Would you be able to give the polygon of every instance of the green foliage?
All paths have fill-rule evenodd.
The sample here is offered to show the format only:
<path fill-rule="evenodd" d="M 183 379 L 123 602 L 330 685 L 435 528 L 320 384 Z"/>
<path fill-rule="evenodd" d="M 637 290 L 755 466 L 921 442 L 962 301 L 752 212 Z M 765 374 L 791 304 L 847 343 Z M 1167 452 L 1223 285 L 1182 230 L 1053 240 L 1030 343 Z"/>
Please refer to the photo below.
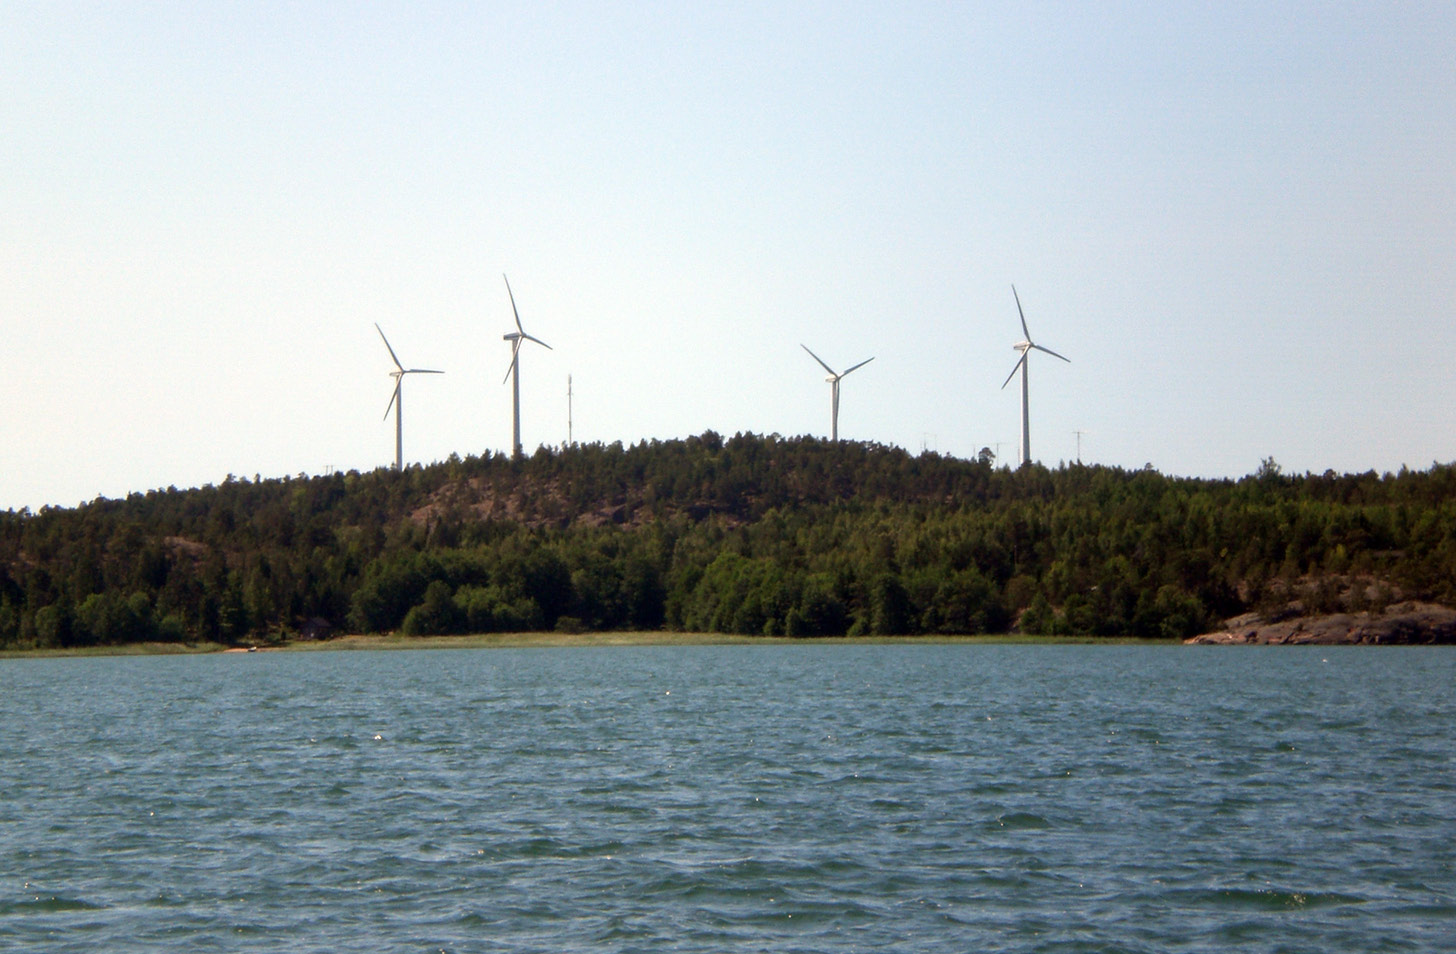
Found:
<path fill-rule="evenodd" d="M 34 626 L 37 645 L 46 648 L 58 648 L 77 645 L 74 639 L 74 615 L 69 604 L 63 601 L 40 608 L 35 615 Z"/>
<path fill-rule="evenodd" d="M 577 446 L 520 460 L 489 454 L 428 467 L 264 481 L 234 479 L 192 491 L 169 489 L 65 509 L 0 514 L 0 646 L 61 646 L 207 638 L 241 643 L 296 629 L 315 617 L 358 631 L 432 633 L 670 628 L 795 636 L 1023 631 L 1178 638 L 1288 592 L 1295 580 L 1311 608 L 1385 607 L 1395 595 L 1456 602 L 1456 467 L 1389 475 L 1289 475 L 1268 457 L 1256 474 L 1239 481 L 1187 480 L 1099 466 L 996 468 L 989 452 L 967 461 L 870 444 L 709 433 L 682 441 Z"/>
<path fill-rule="evenodd" d="M 423 601 L 409 610 L 404 617 L 402 628 L 405 635 L 418 636 L 443 635 L 461 632 L 467 615 L 454 600 L 449 585 L 442 580 L 433 580 L 426 588 Z"/>
<path fill-rule="evenodd" d="M 1030 635 L 1049 635 L 1055 632 L 1056 617 L 1050 603 L 1042 593 L 1038 592 L 1032 599 L 1029 605 L 1022 613 L 1019 620 L 1019 627 L 1021 632 Z"/>
<path fill-rule="evenodd" d="M 1153 616 L 1156 621 L 1156 632 L 1148 634 L 1173 639 L 1183 639 L 1207 630 L 1211 622 L 1203 605 L 1197 598 L 1172 585 L 1164 585 L 1159 588 L 1154 599 Z"/>
<path fill-rule="evenodd" d="M 368 632 L 388 631 L 399 627 L 410 610 L 423 598 L 433 573 L 438 571 L 438 564 L 412 552 L 393 557 L 380 559 L 370 564 L 352 597 L 349 623 L 359 631 Z"/>
<path fill-rule="evenodd" d="M 158 629 L 153 619 L 151 600 L 145 592 L 136 592 L 127 597 L 116 591 L 90 594 L 76 609 L 72 637 L 77 645 L 112 645 L 145 641 L 157 638 Z"/>
<path fill-rule="evenodd" d="M 850 610 L 846 598 L 841 594 L 834 578 L 825 573 L 806 575 L 799 590 L 798 603 L 789 608 L 784 618 L 784 635 L 798 637 L 839 636 L 846 632 L 850 624 Z"/>
<path fill-rule="evenodd" d="M 463 617 L 463 632 L 478 633 L 535 631 L 543 628 L 542 613 L 536 602 L 528 597 L 519 597 L 513 600 L 497 586 L 466 586 L 460 588 L 453 597 Z"/>
<path fill-rule="evenodd" d="M 876 635 L 902 635 L 912 632 L 912 618 L 914 611 L 908 593 L 898 577 L 889 573 L 882 573 L 874 581 L 871 588 L 870 607 L 870 632 Z"/>

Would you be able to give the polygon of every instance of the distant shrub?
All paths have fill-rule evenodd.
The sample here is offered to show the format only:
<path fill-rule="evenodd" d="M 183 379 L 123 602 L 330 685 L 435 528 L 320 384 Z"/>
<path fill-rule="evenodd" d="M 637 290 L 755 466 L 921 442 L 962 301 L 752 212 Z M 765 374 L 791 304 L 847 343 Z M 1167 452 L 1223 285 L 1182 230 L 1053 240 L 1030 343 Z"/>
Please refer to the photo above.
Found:
<path fill-rule="evenodd" d="M 423 603 L 410 609 L 403 622 L 402 630 L 407 635 L 445 635 L 461 632 L 464 627 L 465 618 L 453 600 L 448 584 L 437 580 L 428 585 Z"/>

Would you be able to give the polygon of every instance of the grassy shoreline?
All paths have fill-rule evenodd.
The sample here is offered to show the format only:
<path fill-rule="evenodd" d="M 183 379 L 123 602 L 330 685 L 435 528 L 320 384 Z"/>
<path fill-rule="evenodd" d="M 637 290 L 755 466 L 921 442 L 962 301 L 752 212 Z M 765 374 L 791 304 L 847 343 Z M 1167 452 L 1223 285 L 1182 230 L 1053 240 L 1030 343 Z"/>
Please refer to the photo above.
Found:
<path fill-rule="evenodd" d="M 275 644 L 258 644 L 258 652 L 313 652 L 330 651 L 590 647 L 734 645 L 840 645 L 1029 644 L 1177 645 L 1171 641 L 1128 638 L 1027 636 L 1012 634 L 945 636 L 885 636 L 796 638 L 654 631 L 569 634 L 552 632 L 482 634 L 463 636 L 414 637 L 395 634 L 377 635 L 350 635 L 315 641 L 290 640 Z M 0 658 L 24 658 L 167 655 L 236 652 L 246 651 L 249 647 L 232 647 L 214 643 L 142 643 L 122 645 L 62 648 L 11 649 L 0 651 Z"/>

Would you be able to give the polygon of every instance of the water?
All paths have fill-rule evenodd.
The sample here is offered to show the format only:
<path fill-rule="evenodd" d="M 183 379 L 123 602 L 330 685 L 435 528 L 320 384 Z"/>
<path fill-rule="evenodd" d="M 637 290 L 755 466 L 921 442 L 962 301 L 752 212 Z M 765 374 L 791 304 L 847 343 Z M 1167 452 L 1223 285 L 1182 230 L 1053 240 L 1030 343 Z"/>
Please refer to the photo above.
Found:
<path fill-rule="evenodd" d="M 262 951 L 574 952 L 877 951 L 1377 952 L 1450 950 L 1456 934 L 1455 652 L 1441 648 L 1225 650 L 1174 647 L 898 646 L 815 645 L 264 654 L 137 658 L 0 660 L 0 950 L 59 952 Z"/>

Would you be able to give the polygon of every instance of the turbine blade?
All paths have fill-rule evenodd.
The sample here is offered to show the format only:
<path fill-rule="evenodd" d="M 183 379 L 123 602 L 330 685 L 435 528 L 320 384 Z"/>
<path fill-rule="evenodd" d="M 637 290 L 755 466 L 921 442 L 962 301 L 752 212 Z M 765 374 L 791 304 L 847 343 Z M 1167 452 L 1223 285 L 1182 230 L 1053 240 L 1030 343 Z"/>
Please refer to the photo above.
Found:
<path fill-rule="evenodd" d="M 1020 301 L 1013 283 L 1012 287 L 1014 296 L 1018 307 L 1018 311 L 1023 329 L 1025 340 L 1029 342 L 1031 339 Z"/>
<path fill-rule="evenodd" d="M 1069 359 L 1058 353 L 1042 346 L 1034 344 L 1032 344 L 1031 347 L 1044 352 L 1055 357 L 1059 358 L 1064 361 L 1071 363 Z"/>
<path fill-rule="evenodd" d="M 554 350 L 551 346 L 538 338 L 522 332 L 522 337 L 545 347 L 549 350 Z"/>
<path fill-rule="evenodd" d="M 404 370 L 400 362 L 381 329 L 376 322 L 376 329 L 379 333 L 381 338 L 384 342 L 396 366 L 400 371 Z"/>
<path fill-rule="evenodd" d="M 842 377 L 846 376 L 853 371 L 869 363 L 875 359 L 872 357 L 849 368 L 839 376 Z"/>
<path fill-rule="evenodd" d="M 402 373 L 425 373 L 442 374 L 445 372 L 438 370 L 416 368 L 414 369 L 408 369 Z"/>
<path fill-rule="evenodd" d="M 387 420 L 391 409 L 392 409 L 399 395 L 402 383 L 402 376 L 396 380 L 396 387 L 393 392 L 390 400 L 382 419 Z"/>
<path fill-rule="evenodd" d="M 801 347 L 814 358 L 815 361 L 821 365 L 828 374 L 837 376 L 837 373 L 831 368 L 811 350 L 801 343 Z"/>
<path fill-rule="evenodd" d="M 1024 352 L 1003 384 L 1000 389 L 1004 389 L 1010 382 L 1026 361 L 1026 355 Z"/>
<path fill-rule="evenodd" d="M 512 373 L 516 371 L 518 355 L 521 339 L 518 338 L 513 341 L 512 358 L 505 376 L 502 382 L 503 384 L 510 380 Z"/>
<path fill-rule="evenodd" d="M 519 315 L 507 277 L 503 274 L 512 306 L 515 322 L 519 331 L 524 334 Z"/>

